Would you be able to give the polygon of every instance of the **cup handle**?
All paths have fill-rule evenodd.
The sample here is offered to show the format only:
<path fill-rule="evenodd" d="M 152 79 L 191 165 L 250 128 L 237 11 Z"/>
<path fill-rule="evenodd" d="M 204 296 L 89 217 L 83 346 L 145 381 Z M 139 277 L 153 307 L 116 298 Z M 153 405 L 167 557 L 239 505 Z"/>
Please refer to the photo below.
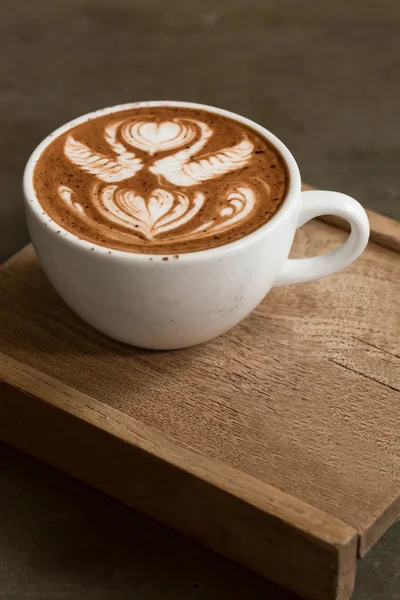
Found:
<path fill-rule="evenodd" d="M 369 237 L 369 223 L 367 215 L 362 206 L 354 199 L 344 194 L 337 192 L 313 190 L 302 192 L 302 206 L 297 227 L 300 227 L 313 218 L 324 215 L 333 215 L 341 217 L 347 220 L 352 228 L 347 240 L 339 247 L 322 255 L 310 258 L 296 259 L 287 259 L 273 286 L 288 285 L 316 280 L 333 274 L 346 267 L 358 258 L 367 245 Z"/>

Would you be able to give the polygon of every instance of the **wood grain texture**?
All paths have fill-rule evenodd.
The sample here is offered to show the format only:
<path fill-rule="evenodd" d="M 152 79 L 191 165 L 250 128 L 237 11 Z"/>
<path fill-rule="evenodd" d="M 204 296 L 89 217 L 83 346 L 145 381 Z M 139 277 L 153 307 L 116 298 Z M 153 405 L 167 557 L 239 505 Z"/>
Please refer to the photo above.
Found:
<path fill-rule="evenodd" d="M 356 546 L 363 555 L 400 512 L 400 304 L 400 257 L 388 248 L 371 242 L 361 259 L 339 275 L 312 284 L 272 290 L 265 301 L 241 324 L 215 341 L 195 348 L 167 353 L 133 349 L 106 338 L 81 322 L 61 301 L 46 280 L 29 247 L 0 268 L 0 380 L 4 381 L 0 396 L 0 438 L 50 462 L 135 507 L 195 537 L 207 545 L 308 598 L 348 598 L 354 579 Z M 315 220 L 299 230 L 292 255 L 304 256 L 322 252 L 344 241 L 345 231 Z"/>
<path fill-rule="evenodd" d="M 357 549 L 356 532 L 346 524 L 272 487 L 164 437 L 157 431 L 46 376 L 37 377 L 37 372 L 3 355 L 1 360 L 0 405 L 1 436 L 3 440 L 67 472 L 135 508 L 187 534 L 207 546 L 307 598 L 348 598 L 354 584 Z"/>

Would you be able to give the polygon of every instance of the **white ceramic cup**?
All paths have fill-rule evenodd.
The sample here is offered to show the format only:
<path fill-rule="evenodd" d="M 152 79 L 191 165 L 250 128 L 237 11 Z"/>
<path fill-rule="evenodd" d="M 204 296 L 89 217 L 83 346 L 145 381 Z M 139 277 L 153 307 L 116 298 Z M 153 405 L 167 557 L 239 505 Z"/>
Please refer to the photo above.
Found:
<path fill-rule="evenodd" d="M 248 119 L 222 109 L 184 102 L 156 102 L 126 104 L 97 111 L 78 118 L 56 130 L 37 147 L 29 159 L 24 174 L 24 191 L 27 221 L 31 239 L 45 273 L 64 301 L 84 320 L 98 330 L 122 342 L 150 349 L 176 349 L 196 345 L 218 336 L 244 319 L 261 301 L 272 287 L 312 281 L 332 274 L 348 266 L 363 252 L 369 238 L 369 225 L 366 213 L 358 202 L 345 194 L 327 191 L 302 191 L 299 169 L 292 155 L 282 142 L 266 129 Z M 107 248 L 88 242 L 65 230 L 44 213 L 35 195 L 32 181 L 33 169 L 44 148 L 56 137 L 69 129 L 94 117 L 140 106 L 156 106 L 160 105 L 198 108 L 222 115 L 251 127 L 274 145 L 284 158 L 290 174 L 290 185 L 286 199 L 277 213 L 263 226 L 241 239 L 212 249 L 179 255 L 179 259 L 160 255 L 138 254 L 113 249 L 111 255 Z M 321 256 L 299 259 L 288 259 L 296 229 L 311 219 L 328 213 L 347 219 L 351 227 L 350 236 L 342 246 Z"/>

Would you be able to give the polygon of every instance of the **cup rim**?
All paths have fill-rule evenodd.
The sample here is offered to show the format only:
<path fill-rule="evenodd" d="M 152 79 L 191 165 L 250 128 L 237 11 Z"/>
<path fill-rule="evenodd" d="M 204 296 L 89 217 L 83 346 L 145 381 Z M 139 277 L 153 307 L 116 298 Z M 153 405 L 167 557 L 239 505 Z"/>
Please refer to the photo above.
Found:
<path fill-rule="evenodd" d="M 72 245 L 84 251 L 91 251 L 92 256 L 100 253 L 105 256 L 133 260 L 161 259 L 172 254 L 167 252 L 163 254 L 140 253 L 117 249 L 107 246 L 103 246 L 81 238 L 53 220 L 42 207 L 35 193 L 33 185 L 33 173 L 35 166 L 44 150 L 53 140 L 74 127 L 93 118 L 135 108 L 164 106 L 193 108 L 224 116 L 252 128 L 260 135 L 268 140 L 278 151 L 285 161 L 289 175 L 289 186 L 285 199 L 277 212 L 264 224 L 249 234 L 231 242 L 212 248 L 191 252 L 179 253 L 180 260 L 197 260 L 216 257 L 235 251 L 250 243 L 255 243 L 263 236 L 278 226 L 292 208 L 301 189 L 301 180 L 298 166 L 292 154 L 282 141 L 269 130 L 248 118 L 228 110 L 200 103 L 171 100 L 155 100 L 126 103 L 92 111 L 76 118 L 66 123 L 53 131 L 39 143 L 30 156 L 25 167 L 23 177 L 23 189 L 26 209 L 31 210 L 41 223 L 46 225 L 47 231 L 54 235 L 59 240 Z M 58 235 L 61 229 L 64 235 Z M 92 253 L 93 248 L 97 251 Z"/>

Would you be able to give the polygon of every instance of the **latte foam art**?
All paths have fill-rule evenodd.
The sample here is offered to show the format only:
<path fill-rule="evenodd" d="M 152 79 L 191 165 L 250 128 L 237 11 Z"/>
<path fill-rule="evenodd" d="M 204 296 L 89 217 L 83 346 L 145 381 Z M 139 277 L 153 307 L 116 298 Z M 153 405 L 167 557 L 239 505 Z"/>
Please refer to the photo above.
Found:
<path fill-rule="evenodd" d="M 142 121 L 125 124 L 122 128 L 121 134 L 125 142 L 146 152 L 152 155 L 160 151 L 168 151 L 186 144 L 190 143 L 196 135 L 196 129 L 193 122 L 182 120 L 166 121 L 159 123 Z"/>
<path fill-rule="evenodd" d="M 206 120 L 196 117 L 174 115 L 167 118 L 148 116 L 142 112 L 137 115 L 110 115 L 110 120 L 96 130 L 96 144 L 80 135 L 80 126 L 64 135 L 62 153 L 68 164 L 68 172 L 74 175 L 66 181 L 61 177 L 55 189 L 65 215 L 81 230 L 92 228 L 104 242 L 127 244 L 129 240 L 142 248 L 148 246 L 150 252 L 157 246 L 159 252 L 172 243 L 184 245 L 203 238 L 219 240 L 221 235 L 234 231 L 258 213 L 263 197 L 271 201 L 271 187 L 267 179 L 247 172 L 256 163 L 255 140 L 244 127 L 235 132 L 233 143 L 227 145 L 221 144 L 221 134 L 212 119 Z M 77 184 L 81 177 L 84 185 Z"/>

